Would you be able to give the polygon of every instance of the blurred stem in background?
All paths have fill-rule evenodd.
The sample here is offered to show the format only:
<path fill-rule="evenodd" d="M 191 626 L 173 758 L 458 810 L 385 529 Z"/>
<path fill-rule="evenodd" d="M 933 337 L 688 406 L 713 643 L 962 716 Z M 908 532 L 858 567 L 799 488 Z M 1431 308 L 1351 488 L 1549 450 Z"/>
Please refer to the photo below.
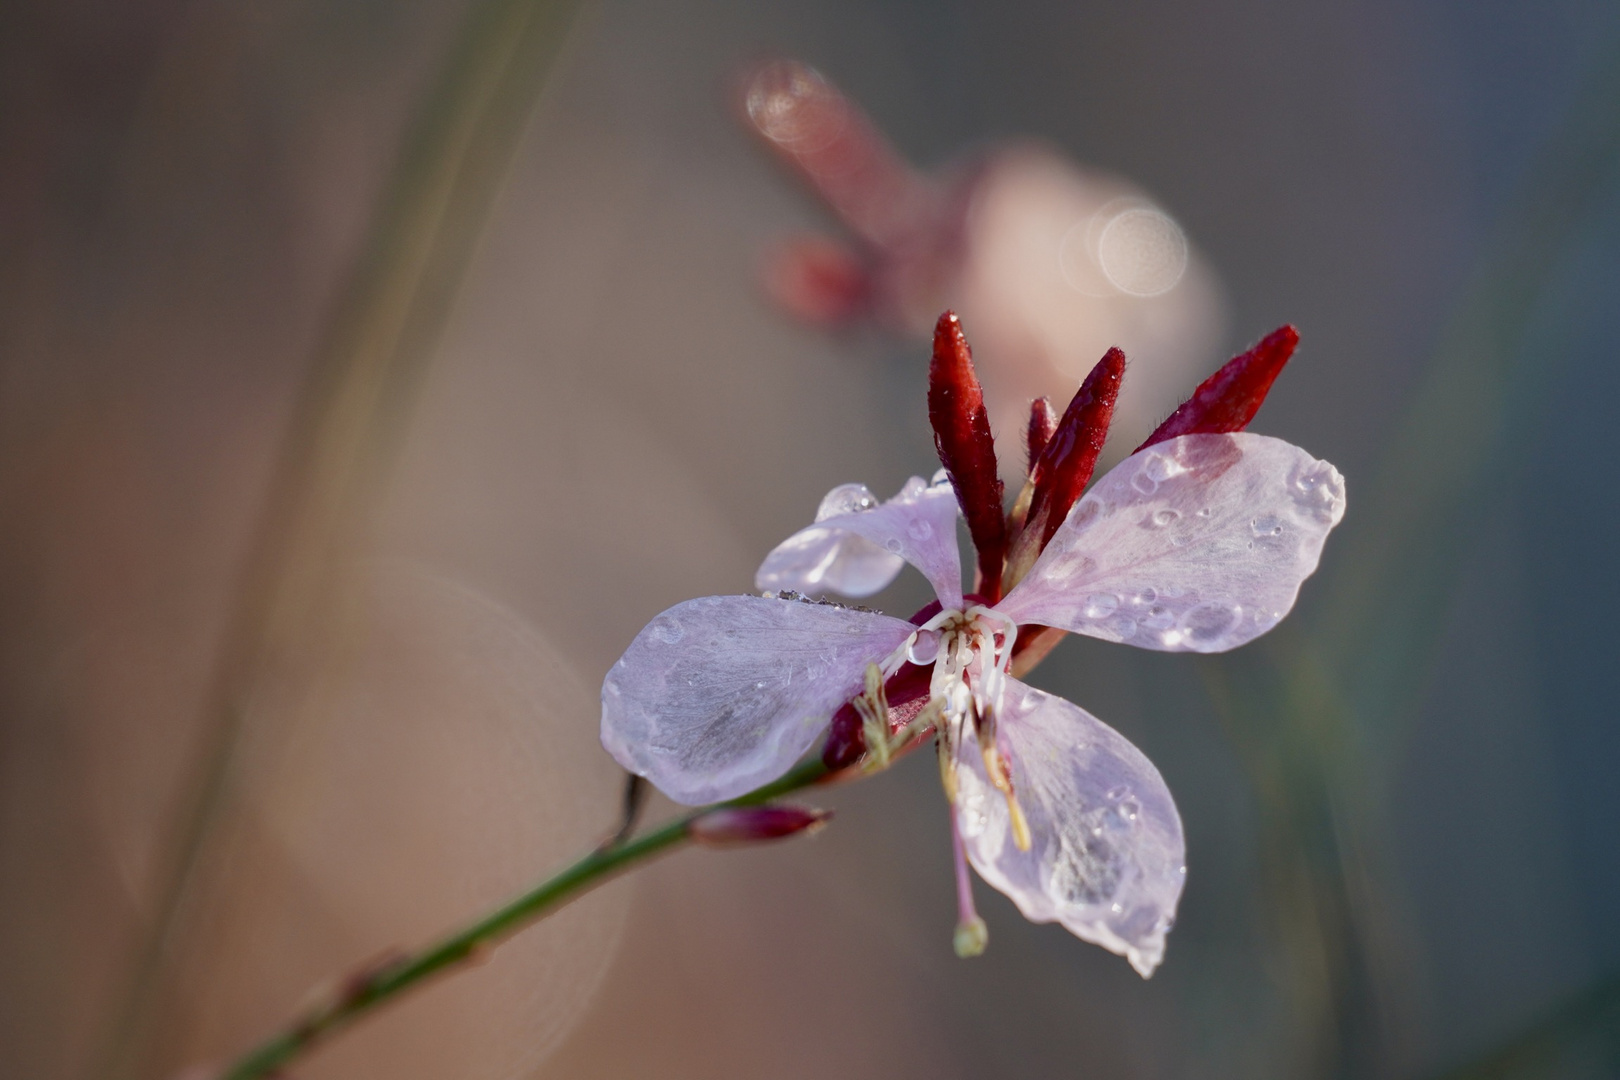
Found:
<path fill-rule="evenodd" d="M 164 843 L 165 865 L 149 928 L 93 1066 L 97 1077 L 120 1078 L 149 1074 L 155 1066 L 155 1028 L 172 999 L 176 950 L 201 904 L 200 882 L 239 776 L 242 747 L 255 730 L 271 690 L 319 666 L 342 620 L 343 568 L 359 549 L 425 365 L 429 361 L 523 133 L 584 0 L 475 0 L 464 17 L 456 43 L 405 132 L 398 159 L 306 380 L 244 573 L 172 831 Z"/>
<path fill-rule="evenodd" d="M 1620 47 L 1602 57 L 1503 219 L 1390 440 L 1378 476 L 1363 488 L 1339 555 L 1330 563 L 1323 602 L 1257 646 L 1205 664 L 1212 696 L 1251 772 L 1262 810 L 1263 851 L 1289 971 L 1287 988 L 1305 1039 L 1303 1067 L 1320 1076 L 1387 1074 L 1397 1032 L 1387 995 L 1402 982 L 1385 872 L 1371 860 L 1389 782 L 1433 661 L 1459 575 L 1481 527 L 1502 504 L 1559 368 L 1560 352 L 1526 339 L 1550 283 L 1578 246 L 1584 230 L 1620 189 Z M 1559 1013 L 1556 1028 L 1567 1035 L 1614 1016 L 1612 1007 Z M 1496 1076 L 1493 1067 L 1461 1075 Z"/>

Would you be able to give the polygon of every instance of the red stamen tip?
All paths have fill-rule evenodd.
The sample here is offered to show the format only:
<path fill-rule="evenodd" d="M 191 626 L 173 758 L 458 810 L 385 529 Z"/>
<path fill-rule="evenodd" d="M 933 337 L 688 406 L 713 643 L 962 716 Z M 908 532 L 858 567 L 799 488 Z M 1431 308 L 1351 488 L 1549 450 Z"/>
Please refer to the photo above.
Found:
<path fill-rule="evenodd" d="M 981 579 L 978 591 L 998 600 L 1006 540 L 1002 484 L 998 477 L 993 439 L 970 349 L 956 315 L 949 310 L 940 317 L 935 331 L 929 377 L 928 407 L 938 454 L 953 484 L 977 552 Z"/>
<path fill-rule="evenodd" d="M 1295 350 L 1300 338 L 1294 326 L 1286 325 L 1268 335 L 1252 348 L 1231 360 L 1197 387 L 1192 396 L 1172 413 L 1137 450 L 1186 434 L 1214 434 L 1241 431 L 1249 424 L 1265 399 L 1272 384 Z"/>

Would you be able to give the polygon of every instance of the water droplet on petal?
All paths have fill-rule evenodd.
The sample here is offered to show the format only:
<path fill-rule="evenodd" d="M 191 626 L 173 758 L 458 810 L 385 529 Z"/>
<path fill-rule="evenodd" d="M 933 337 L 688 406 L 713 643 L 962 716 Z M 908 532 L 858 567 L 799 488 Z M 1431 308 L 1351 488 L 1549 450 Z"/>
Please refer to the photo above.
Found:
<path fill-rule="evenodd" d="M 1103 619 L 1114 613 L 1119 605 L 1119 600 L 1116 595 L 1109 593 L 1095 593 L 1087 597 L 1082 609 L 1082 615 L 1088 619 Z"/>
<path fill-rule="evenodd" d="M 680 622 L 673 618 L 664 618 L 654 622 L 651 628 L 652 634 L 658 641 L 668 644 L 678 643 L 684 636 L 684 629 Z"/>
<path fill-rule="evenodd" d="M 1317 461 L 1302 469 L 1291 481 L 1290 490 L 1295 503 L 1308 513 L 1324 522 L 1331 521 L 1336 511 L 1342 509 L 1344 498 L 1344 479 L 1332 465 L 1324 461 Z"/>
<path fill-rule="evenodd" d="M 1280 518 L 1274 514 L 1266 514 L 1251 520 L 1251 530 L 1256 537 L 1277 536 L 1283 535 L 1284 527 Z"/>
<path fill-rule="evenodd" d="M 852 483 L 838 486 L 831 490 L 823 499 L 818 509 L 815 520 L 819 522 L 831 517 L 845 514 L 870 510 L 878 506 L 878 500 L 865 485 Z"/>
<path fill-rule="evenodd" d="M 919 541 L 926 541 L 933 535 L 933 528 L 930 522 L 921 518 L 915 518 L 908 524 L 907 531 L 912 538 Z"/>
<path fill-rule="evenodd" d="M 1154 512 L 1149 519 L 1154 527 L 1163 528 L 1175 522 L 1181 515 L 1178 511 L 1166 508 Z"/>
<path fill-rule="evenodd" d="M 1193 607 L 1184 614 L 1180 622 L 1181 629 L 1192 642 L 1199 644 L 1209 644 L 1220 640 L 1234 629 L 1242 617 L 1241 607 L 1220 602 L 1208 602 Z"/>
<path fill-rule="evenodd" d="M 1141 624 L 1151 629 L 1160 630 L 1168 629 L 1175 625 L 1175 618 L 1168 608 L 1161 605 L 1154 605 L 1141 620 Z"/>
<path fill-rule="evenodd" d="M 1188 471 L 1186 467 L 1177 460 L 1161 452 L 1147 455 L 1138 473 L 1155 487 Z"/>
<path fill-rule="evenodd" d="M 902 541 L 897 537 L 889 537 L 884 544 L 885 548 L 893 554 L 901 554 L 904 546 Z"/>
<path fill-rule="evenodd" d="M 1148 587 L 1140 591 L 1133 599 L 1133 603 L 1140 605 L 1149 605 L 1155 603 L 1158 598 L 1158 593 L 1154 588 Z"/>

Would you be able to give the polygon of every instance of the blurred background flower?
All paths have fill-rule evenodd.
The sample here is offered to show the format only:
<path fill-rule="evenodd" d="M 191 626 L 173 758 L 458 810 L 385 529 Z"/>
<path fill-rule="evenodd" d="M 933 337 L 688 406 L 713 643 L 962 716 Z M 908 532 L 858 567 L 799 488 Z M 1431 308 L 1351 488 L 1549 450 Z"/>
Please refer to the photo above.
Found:
<path fill-rule="evenodd" d="M 1338 464 L 1359 500 L 1293 618 L 1265 643 L 1199 664 L 1070 639 L 1033 681 L 1096 709 L 1160 765 L 1188 825 L 1189 881 L 1165 966 L 1146 985 L 1114 958 L 994 906 L 992 948 L 970 964 L 951 954 L 950 841 L 929 761 L 836 794 L 837 819 L 812 843 L 683 855 L 608 889 L 309 1061 L 308 1077 L 1610 1076 L 1620 1072 L 1620 750 L 1610 684 L 1620 505 L 1606 483 L 1620 276 L 1620 12 L 1605 4 L 1262 5 L 599 3 L 564 32 L 549 3 L 277 3 L 248 6 L 71 1 L 0 7 L 0 1035 L 8 1076 L 160 1078 L 242 1048 L 325 980 L 497 899 L 611 828 L 620 778 L 596 743 L 595 686 L 641 625 L 679 599 L 745 589 L 760 558 L 841 481 L 888 491 L 933 463 L 922 398 L 923 344 L 796 325 L 759 295 L 760 256 L 798 231 L 840 235 L 735 122 L 737 74 L 763 55 L 800 57 L 845 91 L 921 170 L 1028 135 L 1049 149 L 1004 153 L 1010 218 L 1095 220 L 1077 200 L 1093 170 L 1131 178 L 1186 238 L 1187 272 L 1142 312 L 1203 281 L 1180 338 L 1150 320 L 1116 329 L 1144 394 L 1175 363 L 1197 375 L 1284 321 L 1305 337 L 1256 426 Z M 982 364 L 1063 394 L 1062 366 L 989 341 L 998 317 L 1065 347 L 1107 322 L 1065 278 L 1064 246 L 1031 256 L 1009 232 L 1007 264 L 959 302 Z M 875 605 L 905 613 L 925 599 L 906 577 Z M 1175 394 L 1117 433 L 1133 447 Z"/>

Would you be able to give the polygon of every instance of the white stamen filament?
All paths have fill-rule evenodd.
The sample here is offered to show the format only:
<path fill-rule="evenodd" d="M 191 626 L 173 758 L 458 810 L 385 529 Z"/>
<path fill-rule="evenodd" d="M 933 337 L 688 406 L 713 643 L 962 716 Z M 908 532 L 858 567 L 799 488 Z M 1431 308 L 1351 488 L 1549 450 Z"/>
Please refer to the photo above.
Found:
<path fill-rule="evenodd" d="M 975 604 L 965 610 L 942 611 L 920 627 L 904 645 L 907 656 L 914 656 L 913 647 L 918 634 L 937 631 L 940 640 L 930 684 L 930 701 L 939 703 L 941 715 L 936 728 L 939 742 L 942 785 L 953 804 L 956 798 L 955 770 L 970 731 L 983 758 L 986 775 L 1006 799 L 1014 841 L 1020 850 L 1028 850 L 1031 841 L 1028 826 L 1014 793 L 1007 764 L 996 745 L 995 720 L 1004 694 L 1017 633 L 1016 623 L 991 607 Z M 972 687 L 967 678 L 977 664 Z"/>

